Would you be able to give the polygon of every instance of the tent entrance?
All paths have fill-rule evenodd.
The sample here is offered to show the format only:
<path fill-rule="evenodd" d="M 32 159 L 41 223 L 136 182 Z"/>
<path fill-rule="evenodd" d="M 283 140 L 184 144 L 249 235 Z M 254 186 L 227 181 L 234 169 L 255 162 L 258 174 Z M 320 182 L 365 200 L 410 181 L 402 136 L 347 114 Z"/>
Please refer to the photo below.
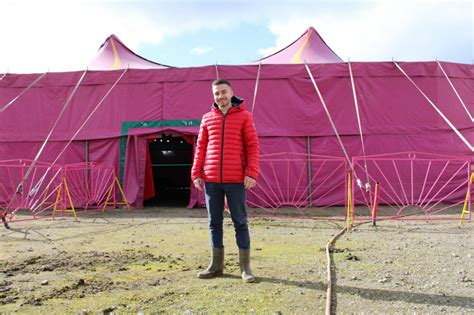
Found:
<path fill-rule="evenodd" d="M 149 155 L 147 158 L 147 178 L 145 184 L 145 206 L 172 206 L 185 207 L 189 202 L 191 177 L 190 177 L 193 155 L 193 151 L 192 138 L 181 134 L 161 134 L 153 138 L 149 139 L 148 144 Z M 151 172 L 152 180 L 149 175 Z"/>

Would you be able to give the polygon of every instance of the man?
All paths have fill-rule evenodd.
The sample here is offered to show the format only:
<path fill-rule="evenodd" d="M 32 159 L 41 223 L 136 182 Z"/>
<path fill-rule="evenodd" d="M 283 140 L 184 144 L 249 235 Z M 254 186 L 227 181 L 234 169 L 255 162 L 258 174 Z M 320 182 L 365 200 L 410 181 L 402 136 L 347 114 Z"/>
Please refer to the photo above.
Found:
<path fill-rule="evenodd" d="M 222 275 L 224 266 L 223 223 L 224 200 L 226 196 L 235 231 L 236 241 L 239 248 L 239 260 L 242 279 L 245 282 L 254 282 L 255 278 L 252 274 L 250 267 L 250 239 L 247 220 L 246 197 L 246 190 L 255 186 L 259 170 L 259 142 L 252 115 L 244 109 L 244 101 L 234 96 L 230 82 L 224 79 L 217 79 L 212 84 L 214 99 L 212 110 L 203 116 L 197 141 L 191 177 L 196 188 L 201 191 L 205 185 L 206 208 L 207 206 L 211 241 L 211 262 L 208 268 L 198 274 L 198 278 L 209 278 Z"/>

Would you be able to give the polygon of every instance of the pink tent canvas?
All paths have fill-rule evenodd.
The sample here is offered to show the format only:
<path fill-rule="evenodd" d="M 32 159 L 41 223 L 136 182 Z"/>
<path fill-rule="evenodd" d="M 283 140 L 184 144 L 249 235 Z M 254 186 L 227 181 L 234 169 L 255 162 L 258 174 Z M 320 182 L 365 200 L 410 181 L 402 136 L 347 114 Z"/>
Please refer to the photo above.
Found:
<path fill-rule="evenodd" d="M 356 88 L 353 92 L 348 63 L 344 63 L 325 43 L 312 26 L 301 37 L 281 51 L 255 62 L 263 65 L 218 66 L 219 75 L 232 81 L 236 95 L 246 99 L 246 108 L 253 112 L 260 140 L 262 158 L 260 184 L 249 196 L 249 203 L 254 206 L 271 207 L 285 206 L 291 201 L 299 205 L 310 204 L 324 206 L 343 203 L 345 196 L 344 178 L 349 166 L 344 155 L 344 149 L 350 158 L 360 158 L 363 153 L 369 156 L 385 156 L 404 151 L 415 151 L 473 159 L 472 146 L 474 142 L 474 69 L 472 65 L 430 62 L 399 63 L 414 82 L 409 81 L 392 62 L 351 63 Z M 216 66 L 188 68 L 173 68 L 142 58 L 130 50 L 112 34 L 104 43 L 86 72 L 47 73 L 43 78 L 36 74 L 5 74 L 0 80 L 0 160 L 33 159 L 50 132 L 56 126 L 39 160 L 46 163 L 56 161 L 61 164 L 88 162 L 112 165 L 121 179 L 128 200 L 135 206 L 143 206 L 147 173 L 150 139 L 163 134 L 178 135 L 192 143 L 198 132 L 201 117 L 210 107 L 212 100 L 209 85 L 216 77 Z M 413 175 L 435 183 L 446 170 L 456 166 L 426 162 L 430 173 Z M 307 72 L 304 62 L 308 64 L 342 142 L 342 147 Z M 203 196 L 191 186 L 189 206 L 203 205 Z M 354 103 L 354 94 L 359 102 L 360 120 L 365 143 L 363 148 Z M 0 201 L 2 189 L 14 189 L 18 183 L 0 181 Z M 454 190 L 451 200 L 463 200 L 462 190 Z M 308 190 L 317 192 L 318 198 L 308 201 Z M 378 168 L 378 160 L 372 160 L 371 169 Z M 59 117 L 69 98 L 71 102 Z M 426 94 L 425 98 L 414 84 Z M 396 176 L 404 176 L 396 169 Z M 258 72 L 258 92 L 256 87 Z M 403 191 L 403 187 L 393 187 Z"/>
<path fill-rule="evenodd" d="M 133 69 L 159 69 L 168 68 L 169 66 L 154 62 L 144 58 L 135 53 L 131 50 L 114 35 L 110 35 L 101 46 L 95 57 L 90 62 L 87 69 L 94 70 L 113 70 L 130 68 Z"/>
<path fill-rule="evenodd" d="M 273 54 L 256 61 L 254 63 L 271 64 L 300 64 L 305 62 L 308 63 L 334 63 L 343 62 L 343 60 L 329 47 L 318 33 L 313 27 L 309 27 L 299 38 L 283 49 Z"/>
<path fill-rule="evenodd" d="M 210 84 L 215 78 L 215 65 L 206 67 L 145 70 L 88 71 L 45 148 L 40 161 L 49 162 L 53 161 L 67 142 L 77 133 L 73 142 L 60 158 L 59 163 L 95 162 L 113 165 L 122 180 L 127 198 L 135 206 L 143 205 L 147 147 L 147 138 L 156 134 L 171 133 L 196 137 L 201 117 L 211 106 Z M 232 81 L 235 93 L 246 100 L 246 107 L 253 112 L 263 155 L 279 154 L 285 152 L 302 155 L 309 154 L 343 158 L 344 154 L 303 64 L 262 65 L 257 95 L 252 105 L 258 69 L 257 65 L 231 66 L 218 66 L 220 75 Z M 392 62 L 372 63 L 352 63 L 367 156 L 407 151 L 417 151 L 473 158 L 472 151 Z M 0 114 L 0 160 L 19 159 L 33 159 L 57 119 L 67 99 L 80 79 L 82 72 L 49 73 Z M 415 62 L 399 64 L 469 143 L 474 144 L 474 124 L 465 111 L 474 112 L 474 70 L 472 65 L 440 63 L 465 104 L 464 108 L 436 62 Z M 362 156 L 362 150 L 347 63 L 309 65 L 322 94 L 349 157 Z M 37 78 L 38 74 L 7 74 L 0 82 L 0 105 L 8 104 Z M 322 190 L 317 205 L 328 205 L 337 203 L 344 198 L 344 187 L 340 187 L 341 179 L 330 174 L 331 170 L 320 170 L 315 168 L 307 171 L 329 179 L 320 187 L 313 188 Z M 288 166 L 268 163 L 262 166 L 261 181 L 267 178 L 270 185 L 276 172 L 289 181 L 279 188 L 283 196 L 294 193 L 288 189 L 299 184 L 310 184 L 306 174 L 293 178 L 286 175 L 289 171 Z M 249 201 L 262 206 L 274 205 L 276 201 L 266 197 L 275 187 L 268 186 L 268 191 L 261 192 L 261 197 L 249 196 Z M 191 190 L 190 206 L 202 205 L 202 196 Z M 442 169 L 431 166 L 431 172 L 441 174 Z M 461 199 L 465 196 L 459 191 L 453 198 Z"/>

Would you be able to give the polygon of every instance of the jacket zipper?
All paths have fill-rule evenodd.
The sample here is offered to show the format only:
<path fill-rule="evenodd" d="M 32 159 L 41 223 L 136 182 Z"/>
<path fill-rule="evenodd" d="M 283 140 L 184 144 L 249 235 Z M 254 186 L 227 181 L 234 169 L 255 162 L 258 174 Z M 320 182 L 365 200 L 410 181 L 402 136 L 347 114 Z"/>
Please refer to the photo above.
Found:
<path fill-rule="evenodd" d="M 220 182 L 223 183 L 223 163 L 224 145 L 224 138 L 225 122 L 227 113 L 225 114 L 222 113 L 223 117 L 222 126 L 222 138 L 221 145 L 221 149 L 220 172 Z"/>

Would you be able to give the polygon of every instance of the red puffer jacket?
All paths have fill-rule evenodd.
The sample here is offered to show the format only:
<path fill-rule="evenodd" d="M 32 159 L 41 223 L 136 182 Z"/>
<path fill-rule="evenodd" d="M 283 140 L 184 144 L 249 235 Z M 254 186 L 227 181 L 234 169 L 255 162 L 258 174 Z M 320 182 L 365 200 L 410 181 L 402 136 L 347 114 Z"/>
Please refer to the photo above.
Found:
<path fill-rule="evenodd" d="M 215 106 L 212 110 L 204 115 L 201 124 L 195 151 L 194 160 L 191 175 L 193 181 L 197 178 L 203 178 L 205 182 L 230 183 L 243 183 L 245 176 L 249 176 L 255 179 L 258 177 L 259 169 L 259 145 L 257 133 L 254 124 L 252 116 L 249 112 L 244 109 L 243 101 L 233 96 L 232 101 L 232 106 L 225 115 Z"/>

